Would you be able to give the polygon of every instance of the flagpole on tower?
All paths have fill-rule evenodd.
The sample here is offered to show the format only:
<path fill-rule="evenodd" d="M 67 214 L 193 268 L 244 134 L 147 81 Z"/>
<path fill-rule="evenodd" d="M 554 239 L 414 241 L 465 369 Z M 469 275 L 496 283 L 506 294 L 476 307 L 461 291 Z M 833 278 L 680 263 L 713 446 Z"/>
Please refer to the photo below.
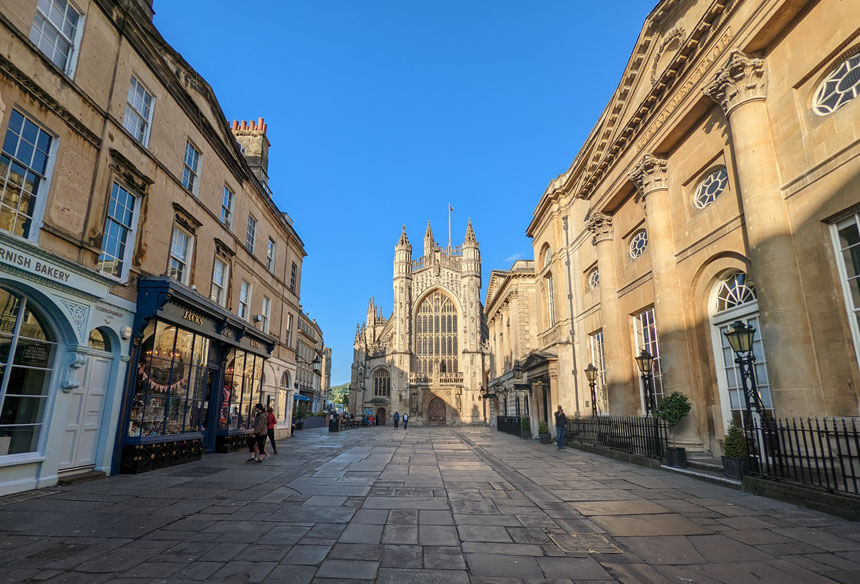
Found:
<path fill-rule="evenodd" d="M 448 251 L 450 255 L 451 249 L 451 213 L 453 210 L 452 204 L 451 206 L 450 202 L 448 206 L 449 207 L 448 212 Z"/>

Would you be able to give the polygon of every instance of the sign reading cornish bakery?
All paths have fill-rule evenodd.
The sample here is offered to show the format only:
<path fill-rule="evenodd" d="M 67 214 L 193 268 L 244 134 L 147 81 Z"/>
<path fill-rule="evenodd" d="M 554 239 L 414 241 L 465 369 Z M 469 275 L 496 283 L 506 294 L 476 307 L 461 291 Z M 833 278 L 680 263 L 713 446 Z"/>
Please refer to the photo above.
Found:
<path fill-rule="evenodd" d="M 0 263 L 7 265 L 64 285 L 82 289 L 86 288 L 86 280 L 79 275 L 50 262 L 44 260 L 37 256 L 0 243 Z"/>

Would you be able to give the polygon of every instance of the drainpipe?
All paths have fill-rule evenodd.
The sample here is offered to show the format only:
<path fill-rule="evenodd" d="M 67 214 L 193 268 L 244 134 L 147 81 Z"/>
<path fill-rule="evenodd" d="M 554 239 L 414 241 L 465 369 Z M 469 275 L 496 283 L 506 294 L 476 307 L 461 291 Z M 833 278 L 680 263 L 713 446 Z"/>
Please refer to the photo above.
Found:
<path fill-rule="evenodd" d="M 572 368 L 571 372 L 573 381 L 575 397 L 575 416 L 580 417 L 580 404 L 578 386 L 575 336 L 574 317 L 574 307 L 572 289 L 572 282 L 569 241 L 568 216 L 562 217 L 565 243 L 565 261 L 567 277 L 568 296 L 570 323 L 570 340 L 572 363 Z"/>

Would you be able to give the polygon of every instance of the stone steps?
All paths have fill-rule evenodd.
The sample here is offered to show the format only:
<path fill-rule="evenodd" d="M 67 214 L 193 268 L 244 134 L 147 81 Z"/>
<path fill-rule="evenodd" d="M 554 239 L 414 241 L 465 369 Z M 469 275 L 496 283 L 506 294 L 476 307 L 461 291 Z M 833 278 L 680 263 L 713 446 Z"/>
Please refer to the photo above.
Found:
<path fill-rule="evenodd" d="M 720 459 L 703 455 L 692 454 L 687 456 L 688 467 L 682 468 L 665 465 L 661 465 L 662 469 L 689 476 L 712 483 L 739 489 L 742 487 L 742 482 L 724 477 L 722 464 Z"/>
<path fill-rule="evenodd" d="M 106 477 L 106 473 L 102 471 L 90 471 L 86 472 L 66 475 L 59 478 L 58 483 L 61 486 L 69 486 L 101 479 Z"/>

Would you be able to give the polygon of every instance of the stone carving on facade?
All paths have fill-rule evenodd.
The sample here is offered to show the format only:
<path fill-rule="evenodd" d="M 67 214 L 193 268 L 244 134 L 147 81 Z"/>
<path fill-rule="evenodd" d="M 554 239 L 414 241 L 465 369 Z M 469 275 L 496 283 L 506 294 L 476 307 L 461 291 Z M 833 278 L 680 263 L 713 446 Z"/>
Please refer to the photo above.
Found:
<path fill-rule="evenodd" d="M 668 183 L 667 162 L 665 159 L 656 157 L 650 153 L 646 153 L 629 176 L 638 191 L 638 196 L 642 199 L 646 199 L 649 194 L 655 191 L 668 189 Z"/>
<path fill-rule="evenodd" d="M 666 34 L 656 52 L 656 56 L 653 61 L 651 69 L 650 81 L 652 86 L 657 82 L 664 69 L 677 53 L 685 36 L 685 32 L 683 27 L 677 26 Z"/>
<path fill-rule="evenodd" d="M 764 60 L 760 58 L 751 57 L 737 50 L 731 52 L 727 63 L 717 75 L 714 81 L 703 89 L 704 93 L 719 104 L 727 117 L 739 106 L 750 101 L 765 100 L 767 91 L 767 78 Z"/>
<path fill-rule="evenodd" d="M 590 215 L 587 219 L 587 223 L 586 227 L 588 231 L 592 233 L 592 242 L 594 246 L 603 241 L 612 239 L 614 234 L 612 217 L 602 213 L 597 212 Z"/>
<path fill-rule="evenodd" d="M 72 324 L 78 334 L 80 339 L 86 341 L 87 326 L 90 310 L 88 306 L 62 298 L 58 301 L 64 306 Z"/>

